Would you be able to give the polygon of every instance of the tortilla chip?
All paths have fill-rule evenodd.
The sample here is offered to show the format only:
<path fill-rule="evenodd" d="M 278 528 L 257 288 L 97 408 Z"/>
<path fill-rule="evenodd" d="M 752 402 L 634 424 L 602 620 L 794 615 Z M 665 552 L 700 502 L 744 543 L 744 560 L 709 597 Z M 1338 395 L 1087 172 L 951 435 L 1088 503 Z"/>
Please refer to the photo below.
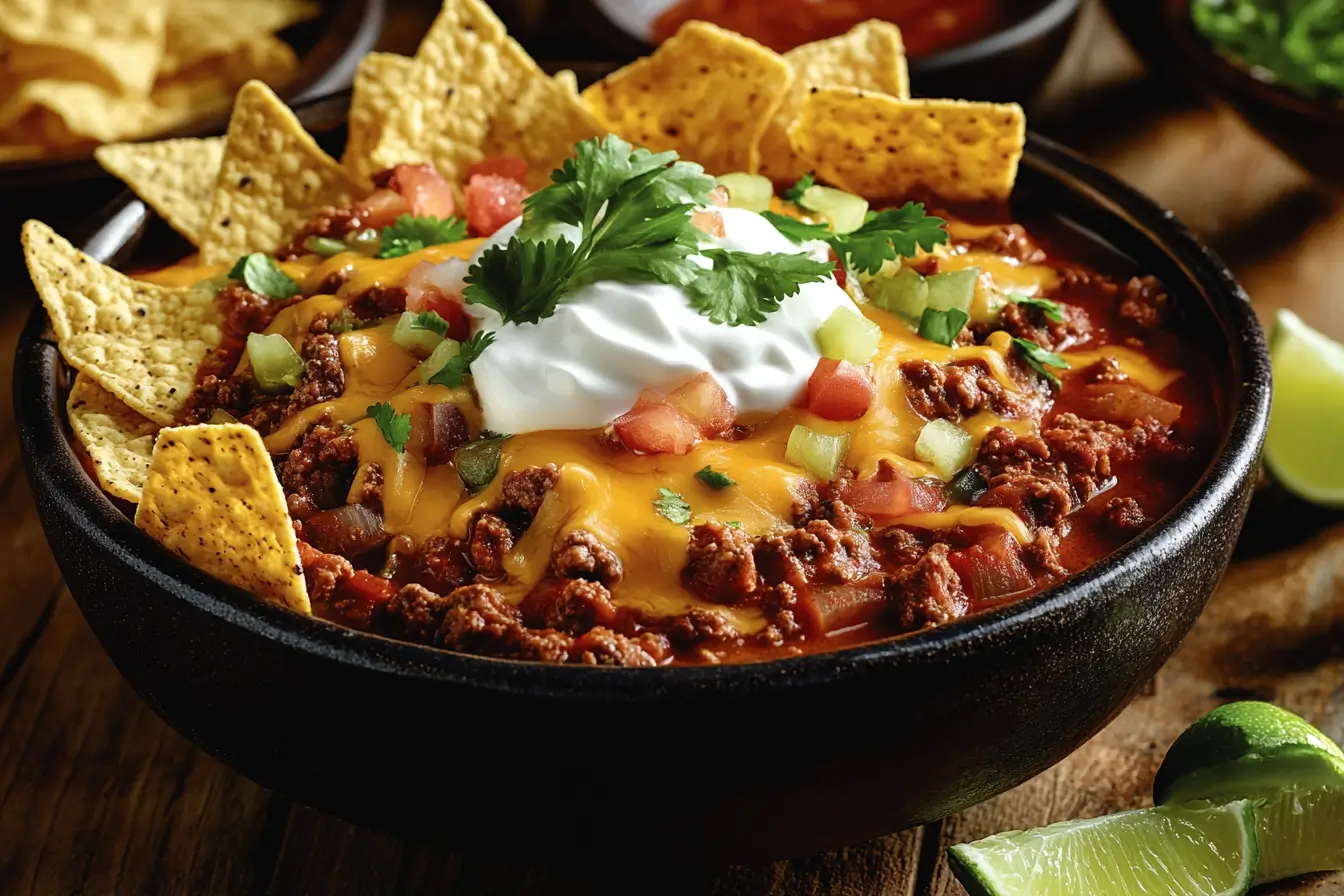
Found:
<path fill-rule="evenodd" d="M 224 56 L 253 41 L 260 35 L 269 35 L 322 14 L 322 6 L 310 0 L 170 0 L 167 15 L 163 58 L 159 67 L 159 77 L 168 76 L 212 57 Z"/>
<path fill-rule="evenodd" d="M 409 88 L 416 64 L 414 59 L 394 54 L 374 52 L 367 55 L 360 63 L 353 82 L 353 90 L 348 117 L 348 136 L 341 162 L 354 179 L 371 188 L 373 174 L 380 170 L 373 161 L 372 154 L 381 137 L 387 111 L 398 105 Z"/>
<path fill-rule="evenodd" d="M 889 96 L 848 89 L 823 89 L 809 95 L 789 135 L 795 150 L 818 176 L 840 188 L 871 199 L 917 197 L 927 194 L 951 201 L 1006 200 L 1011 193 L 1025 142 L 1025 118 L 1021 106 L 936 99 L 904 101 Z"/>
<path fill-rule="evenodd" d="M 177 139 L 137 144 L 107 144 L 95 149 L 95 157 L 105 170 L 122 180 L 175 229 L 195 245 L 199 243 L 201 233 L 210 210 L 224 146 L 222 136 L 202 139 Z"/>
<path fill-rule="evenodd" d="M 166 428 L 159 433 L 135 520 L 136 526 L 196 567 L 235 586 L 305 614 L 311 613 L 294 531 L 275 469 L 257 430 L 243 424 L 205 425 Z"/>
<path fill-rule="evenodd" d="M 101 488 L 113 496 L 135 503 L 139 502 L 149 467 L 158 425 L 132 410 L 94 382 L 87 374 L 80 373 L 76 376 L 67 404 L 68 415 L 72 430 L 88 454 Z"/>
<path fill-rule="evenodd" d="M 41 221 L 29 220 L 23 226 L 22 237 L 29 273 L 52 322 L 62 354 L 69 363 L 135 411 L 160 424 L 172 424 L 193 390 L 195 373 L 205 355 L 221 341 L 221 317 L 208 291 L 167 287 L 134 280 L 83 254 Z"/>
<path fill-rule="evenodd" d="M 167 17 L 167 0 L 141 0 L 128 4 L 105 2 L 101 0 L 0 0 L 0 34 L 20 44 L 67 52 L 84 58 L 96 68 L 105 87 L 128 94 L 147 94 L 153 84 L 162 55 Z"/>
<path fill-rule="evenodd" d="M 702 21 L 689 21 L 651 55 L 614 72 L 582 93 L 585 103 L 609 130 L 636 144 L 655 151 L 675 150 L 713 174 L 758 170 L 760 139 L 791 84 L 792 72 L 784 58 L 756 42 Z"/>
<path fill-rule="evenodd" d="M 299 123 L 294 115 L 264 83 L 251 80 L 238 92 L 229 126 L 210 216 L 201 235 L 200 252 L 203 263 L 230 263 L 250 251 L 274 252 L 322 207 L 347 205 L 361 191 L 335 160 L 325 153 Z"/>
<path fill-rule="evenodd" d="M 603 133 L 602 125 L 584 108 L 571 81 L 550 78 L 507 33 L 502 23 L 482 0 L 447 0 L 417 51 L 409 85 L 392 105 L 384 107 L 382 133 L 370 156 L 371 171 L 406 162 L 431 161 L 450 182 L 462 183 L 467 166 L 492 154 L 521 156 L 528 164 L 530 186 L 537 189 L 548 182 L 549 173 L 573 152 L 574 143 Z"/>
<path fill-rule="evenodd" d="M 844 35 L 801 45 L 785 54 L 785 58 L 793 68 L 795 77 L 788 94 L 775 113 L 761 140 L 759 173 L 778 181 L 796 181 L 810 170 L 794 151 L 788 137 L 788 129 L 797 117 L 810 91 L 817 87 L 850 87 L 883 93 L 905 100 L 909 98 L 907 66 L 901 34 L 897 27 L 889 22 L 870 20 L 856 26 Z"/>

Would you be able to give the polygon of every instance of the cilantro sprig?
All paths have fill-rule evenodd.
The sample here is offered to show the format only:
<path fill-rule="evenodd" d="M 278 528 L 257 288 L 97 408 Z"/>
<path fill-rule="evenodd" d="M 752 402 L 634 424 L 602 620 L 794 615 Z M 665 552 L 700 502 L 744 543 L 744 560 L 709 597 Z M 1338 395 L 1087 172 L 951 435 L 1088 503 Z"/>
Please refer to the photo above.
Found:
<path fill-rule="evenodd" d="M 684 525 L 690 522 L 691 516 L 691 509 L 689 504 L 680 494 L 665 487 L 658 487 L 658 498 L 652 501 L 656 511 L 670 521 L 679 525 Z"/>
<path fill-rule="evenodd" d="M 461 241 L 467 237 L 467 225 L 465 221 L 454 217 L 444 218 L 403 214 L 391 225 L 381 229 L 381 247 L 377 258 L 392 258 L 404 256 L 433 245 Z"/>
<path fill-rule="evenodd" d="M 1062 307 L 1059 303 L 1043 298 L 1030 297 L 1022 294 L 1013 293 L 1008 295 L 1008 299 L 1013 303 L 1036 308 L 1042 311 L 1045 317 L 1054 322 L 1063 323 L 1065 319 Z"/>
<path fill-rule="evenodd" d="M 1058 376 L 1046 368 L 1069 369 L 1070 365 L 1062 356 L 1056 353 L 1047 351 L 1033 341 L 1014 336 L 1012 343 L 1018 350 L 1026 364 L 1032 369 L 1047 379 L 1055 389 L 1061 388 L 1062 383 Z"/>
<path fill-rule="evenodd" d="M 813 173 L 809 172 L 802 177 L 792 186 L 785 191 L 784 198 L 796 204 L 801 204 L 802 198 L 807 189 L 815 185 L 815 178 Z"/>
<path fill-rule="evenodd" d="M 415 314 L 410 323 L 410 328 L 416 330 L 428 330 L 441 337 L 446 337 L 450 325 L 436 312 L 432 310 L 426 310 Z"/>
<path fill-rule="evenodd" d="M 286 300 L 300 293 L 299 284 L 282 271 L 271 257 L 258 251 L 240 258 L 227 275 L 229 279 L 240 281 L 252 292 L 275 299 Z"/>
<path fill-rule="evenodd" d="M 388 444 L 399 454 L 404 452 L 411 430 L 411 413 L 397 413 L 389 402 L 380 402 L 366 407 L 366 413 L 372 418 Z"/>
<path fill-rule="evenodd" d="M 479 331 L 461 343 L 459 354 L 447 360 L 440 369 L 429 378 L 428 383 L 454 388 L 462 385 L 471 365 L 494 341 L 495 333 L 487 331 Z"/>
<path fill-rule="evenodd" d="M 901 257 L 913 257 L 921 248 L 927 251 L 948 240 L 944 219 L 926 214 L 923 204 L 908 202 L 901 207 L 870 214 L 863 225 L 847 234 L 833 234 L 826 224 L 812 224 L 768 211 L 761 214 L 783 234 L 794 241 L 825 240 L 850 269 L 876 275 L 886 261 Z"/>
<path fill-rule="evenodd" d="M 796 242 L 804 242 L 816 240 L 829 240 L 833 235 L 828 224 L 822 223 L 809 223 L 790 216 L 767 210 L 759 213 L 785 236 Z"/>
<path fill-rule="evenodd" d="M 724 473 L 714 470 L 708 465 L 695 473 L 696 478 L 706 485 L 716 490 L 720 490 L 737 485 L 736 481 Z"/>
<path fill-rule="evenodd" d="M 703 271 L 687 286 L 692 306 L 716 323 L 732 325 L 754 325 L 764 321 L 766 314 L 777 310 L 782 299 L 796 294 L 801 284 L 820 281 L 833 272 L 835 264 L 816 260 L 804 255 L 785 253 L 766 253 L 760 254 L 712 249 L 701 252 L 712 262 L 712 268 Z"/>

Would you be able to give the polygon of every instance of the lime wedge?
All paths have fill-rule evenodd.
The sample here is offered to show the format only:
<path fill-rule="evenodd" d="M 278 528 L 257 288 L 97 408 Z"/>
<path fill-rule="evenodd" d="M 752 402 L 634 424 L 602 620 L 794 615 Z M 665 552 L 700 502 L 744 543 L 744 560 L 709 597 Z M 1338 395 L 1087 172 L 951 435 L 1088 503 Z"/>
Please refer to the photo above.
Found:
<path fill-rule="evenodd" d="M 1093 819 L 1064 822 L 1029 831 L 1000 834 L 948 849 L 952 871 L 971 896 L 1126 896 L 1130 894 L 1169 894 L 1173 896 L 1233 896 L 1247 892 L 1255 876 L 1258 855 L 1253 802 L 1242 800 L 1221 806 L 1199 803 L 1125 812 Z"/>
<path fill-rule="evenodd" d="M 1344 869 L 1344 751 L 1301 717 L 1268 703 L 1247 701 L 1222 706 L 1198 720 L 1177 739 L 1165 758 L 1155 781 L 1155 802 L 1166 804 L 1199 799 L 1215 800 L 1250 799 L 1257 802 L 1256 815 L 1261 856 L 1256 880 L 1257 884 L 1313 871 Z"/>
<path fill-rule="evenodd" d="M 1274 383 L 1271 414 L 1264 456 L 1270 471 L 1285 488 L 1308 501 L 1332 507 L 1344 507 L 1344 465 L 1341 461 L 1344 442 L 1344 347 L 1311 328 L 1289 310 L 1278 311 L 1270 341 Z"/>

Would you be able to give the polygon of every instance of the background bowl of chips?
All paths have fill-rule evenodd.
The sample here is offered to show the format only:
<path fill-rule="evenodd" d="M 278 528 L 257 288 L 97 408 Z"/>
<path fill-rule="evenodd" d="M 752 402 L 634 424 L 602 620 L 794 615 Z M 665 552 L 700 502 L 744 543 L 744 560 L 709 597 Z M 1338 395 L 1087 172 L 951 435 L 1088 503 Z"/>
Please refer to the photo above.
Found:
<path fill-rule="evenodd" d="M 1269 363 L 1262 333 L 1246 298 L 1225 267 L 1165 210 L 1065 150 L 1034 136 L 1028 142 L 1014 203 L 1019 218 L 1056 214 L 1162 277 L 1224 365 L 1227 429 L 1214 461 L 1195 489 L 1165 519 L 1116 554 L 1036 597 L 908 637 L 833 652 L 746 665 L 636 669 L 559 666 L 479 658 L 385 639 L 306 617 L 222 583 L 149 539 L 81 466 L 63 411 L 72 382 L 39 306 L 19 345 L 13 386 L 22 447 L 40 517 L 62 571 L 91 628 L 131 686 L 177 731 L 240 772 L 299 801 L 361 823 L 451 843 L 555 855 L 660 856 L 681 861 L 760 859 L 821 851 L 945 816 L 1009 788 L 1057 762 L 1101 728 L 1166 660 L 1202 610 L 1229 557 L 1249 499 L 1268 418 Z M 84 249 L 127 270 L 169 262 L 191 248 L 129 194 L 102 217 Z M 345 96 L 329 98 L 299 112 L 310 131 L 338 124 L 345 113 Z M 328 150 L 340 148 L 340 129 L 319 134 Z"/>
<path fill-rule="evenodd" d="M 144 0 L 131 4 L 76 0 L 0 0 L 0 96 L 0 190 L 30 188 L 103 176 L 91 153 L 98 143 L 168 136 L 190 136 L 223 132 L 237 87 L 252 77 L 272 83 L 287 101 L 298 103 L 348 87 L 359 61 L 377 43 L 384 17 L 386 0 Z"/>

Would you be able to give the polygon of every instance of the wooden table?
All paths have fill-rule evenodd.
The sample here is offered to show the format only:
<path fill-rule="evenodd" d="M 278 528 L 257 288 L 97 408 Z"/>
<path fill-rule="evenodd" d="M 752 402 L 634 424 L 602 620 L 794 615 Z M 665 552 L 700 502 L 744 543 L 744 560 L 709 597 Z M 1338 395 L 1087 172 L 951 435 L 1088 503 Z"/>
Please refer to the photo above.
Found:
<path fill-rule="evenodd" d="M 582 867 L 533 866 L 524 855 L 502 860 L 425 847 L 337 821 L 265 790 L 212 760 L 164 726 L 136 697 L 108 662 L 66 591 L 43 538 L 21 468 L 9 399 L 9 365 L 0 365 L 0 754 L 0 894 L 430 894 L 700 893 L 853 896 L 961 893 L 942 858 L 944 846 L 996 832 L 1145 805 L 1164 749 L 1189 721 L 1223 701 L 1253 696 L 1276 701 L 1308 717 L 1337 740 L 1344 740 L 1344 524 L 1303 533 L 1295 547 L 1234 564 L 1203 618 L 1149 690 L 1097 737 L 1061 764 L 1010 792 L 944 821 L 832 854 L 766 866 L 711 869 L 654 869 L 648 884 L 628 871 L 618 880 L 596 878 Z M 1094 10 L 1076 47 L 1082 67 L 1052 91 L 1053 117 L 1038 121 L 1174 209 L 1232 262 L 1262 313 L 1288 305 L 1338 338 L 1344 334 L 1344 202 L 1320 191 L 1240 123 L 1171 89 L 1138 79 L 1134 63 Z M 1344 893 L 1344 875 L 1322 875 L 1274 888 L 1276 893 Z M 0 356 L 9 357 L 28 307 L 0 307 Z"/>

